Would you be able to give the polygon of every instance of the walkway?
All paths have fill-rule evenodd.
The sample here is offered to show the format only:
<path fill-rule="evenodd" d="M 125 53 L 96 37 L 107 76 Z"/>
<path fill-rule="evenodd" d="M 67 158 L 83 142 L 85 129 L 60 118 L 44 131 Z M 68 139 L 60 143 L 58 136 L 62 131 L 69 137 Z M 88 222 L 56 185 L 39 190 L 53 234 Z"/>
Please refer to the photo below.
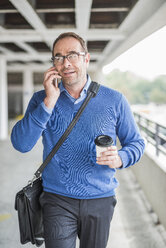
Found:
<path fill-rule="evenodd" d="M 166 244 L 164 240 L 165 232 L 160 225 L 154 225 L 154 219 L 152 215 L 148 213 L 148 210 L 143 200 L 143 195 L 141 190 L 136 182 L 134 177 L 130 169 L 127 169 L 117 172 L 117 177 L 120 182 L 120 185 L 117 191 L 117 197 L 118 201 L 111 227 L 111 232 L 107 248 L 165 248 Z M 30 153 L 22 154 L 14 150 L 9 140 L 0 142 L 0 216 L 0 247 L 5 248 L 19 248 L 23 247 L 28 248 L 32 247 L 29 243 L 23 246 L 19 244 L 19 235 L 17 221 L 17 215 L 14 209 L 14 201 L 16 192 L 21 189 L 30 178 L 31 180 L 33 172 L 34 172 L 42 161 L 41 148 L 41 143 L 40 141 Z M 40 247 L 44 248 L 44 245 Z"/>

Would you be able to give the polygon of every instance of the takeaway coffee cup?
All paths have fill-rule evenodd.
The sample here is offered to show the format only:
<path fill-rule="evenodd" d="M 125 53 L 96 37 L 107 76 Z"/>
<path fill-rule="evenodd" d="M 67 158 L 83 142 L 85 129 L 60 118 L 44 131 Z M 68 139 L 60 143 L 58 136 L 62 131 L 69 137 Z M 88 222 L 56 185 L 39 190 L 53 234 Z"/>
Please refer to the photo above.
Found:
<path fill-rule="evenodd" d="M 106 135 L 99 135 L 101 136 L 97 136 L 95 140 L 96 147 L 96 151 L 97 157 L 99 157 L 101 152 L 107 151 L 107 147 L 109 147 L 113 144 L 113 140 L 110 136 Z"/>

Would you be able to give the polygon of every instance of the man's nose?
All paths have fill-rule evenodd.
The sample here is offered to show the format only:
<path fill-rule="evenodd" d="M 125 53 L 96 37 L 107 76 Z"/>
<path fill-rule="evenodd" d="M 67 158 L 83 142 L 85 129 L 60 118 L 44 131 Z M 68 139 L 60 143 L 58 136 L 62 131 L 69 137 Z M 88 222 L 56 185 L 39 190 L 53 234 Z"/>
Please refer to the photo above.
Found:
<path fill-rule="evenodd" d="M 64 67 L 68 67 L 72 65 L 71 64 L 69 60 L 65 57 L 63 63 Z"/>

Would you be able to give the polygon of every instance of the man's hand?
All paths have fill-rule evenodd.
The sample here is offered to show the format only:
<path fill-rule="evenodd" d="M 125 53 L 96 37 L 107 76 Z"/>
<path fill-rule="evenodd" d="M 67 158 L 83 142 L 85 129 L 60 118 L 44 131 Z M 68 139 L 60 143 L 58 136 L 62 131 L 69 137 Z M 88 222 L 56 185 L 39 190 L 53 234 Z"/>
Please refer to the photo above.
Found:
<path fill-rule="evenodd" d="M 100 164 L 101 165 L 107 165 L 111 168 L 120 168 L 122 165 L 122 161 L 119 155 L 118 156 L 118 151 L 116 146 L 112 146 L 107 148 L 107 151 L 103 152 L 102 152 L 100 157 L 97 157 L 97 159 L 96 163 Z"/>
<path fill-rule="evenodd" d="M 54 108 L 55 105 L 59 97 L 60 93 L 60 91 L 58 87 L 58 83 L 56 83 L 58 79 L 61 79 L 61 77 L 56 70 L 56 68 L 54 67 L 52 67 L 46 71 L 44 75 L 44 80 L 43 84 L 45 89 L 46 94 L 46 98 L 44 100 L 45 105 L 49 108 Z"/>

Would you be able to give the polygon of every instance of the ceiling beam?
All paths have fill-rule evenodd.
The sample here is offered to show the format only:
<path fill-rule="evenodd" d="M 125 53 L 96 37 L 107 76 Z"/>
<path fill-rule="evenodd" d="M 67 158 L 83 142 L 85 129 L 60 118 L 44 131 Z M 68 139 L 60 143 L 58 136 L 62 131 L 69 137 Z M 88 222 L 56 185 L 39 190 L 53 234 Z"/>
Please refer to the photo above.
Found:
<path fill-rule="evenodd" d="M 49 46 L 51 45 L 47 38 L 46 38 L 47 36 L 45 34 L 47 29 L 46 28 L 46 27 L 33 8 L 27 0 L 9 0 L 21 14 L 35 30 L 40 34 L 42 38 L 47 44 Z"/>
<path fill-rule="evenodd" d="M 9 0 L 14 6 L 28 22 L 32 27 L 38 31 L 45 30 L 46 28 L 45 26 L 39 17 L 36 13 L 32 6 L 31 6 L 27 0 Z"/>
<path fill-rule="evenodd" d="M 35 10 L 37 11 L 35 12 L 40 13 L 68 13 L 75 12 L 75 8 L 53 8 L 41 9 L 39 8 Z M 110 8 L 93 8 L 92 7 L 91 12 L 125 12 L 129 11 L 129 8 L 125 7 L 114 7 Z M 0 13 L 18 13 L 18 10 L 16 9 L 0 9 Z"/>
<path fill-rule="evenodd" d="M 2 29 L 2 33 L 3 32 L 0 36 L 0 42 L 14 42 L 18 41 L 25 42 L 38 42 L 43 40 L 40 34 L 33 30 L 8 30 Z M 124 31 L 120 31 L 115 29 L 95 29 L 90 30 L 87 30 L 85 38 L 83 35 L 84 39 L 92 41 L 95 40 L 122 40 L 126 38 L 126 34 Z M 46 36 L 52 43 L 54 40 L 60 33 L 67 32 L 68 29 L 53 29 L 51 30 L 47 30 L 45 33 Z M 78 30 L 76 29 L 69 29 L 72 32 L 76 32 L 77 34 Z M 0 31 L 1 33 L 1 28 Z"/>
<path fill-rule="evenodd" d="M 90 20 L 90 16 L 91 10 L 92 0 L 75 0 L 76 10 L 75 9 L 76 13 L 75 12 L 76 20 L 76 26 L 78 30 L 78 31 L 81 35 L 85 36 L 86 32 L 89 27 Z"/>
<path fill-rule="evenodd" d="M 11 56 L 9 55 L 14 56 L 16 56 L 15 53 L 8 49 L 2 46 L 0 46 L 0 51 L 4 53 L 3 56 L 5 56 L 6 59 L 6 55 Z M 1 56 L 1 55 L 0 54 L 0 56 Z"/>
<path fill-rule="evenodd" d="M 1 14 L 6 13 L 18 13 L 18 10 L 16 9 L 0 9 L 0 13 L 3 13 Z"/>
<path fill-rule="evenodd" d="M 94 12 L 125 12 L 129 11 L 129 8 L 125 7 L 114 7 L 110 8 L 92 8 L 91 11 Z"/>
<path fill-rule="evenodd" d="M 14 43 L 21 48 L 23 49 L 30 54 L 38 54 L 37 51 L 27 44 L 23 42 L 17 41 Z"/>
<path fill-rule="evenodd" d="M 26 54 L 28 53 L 19 52 L 19 54 L 17 51 L 17 55 L 16 57 L 16 53 L 11 53 L 13 52 L 6 54 L 6 60 L 8 61 L 12 61 L 19 60 L 25 62 L 31 61 L 34 60 L 40 60 L 44 62 L 51 61 L 51 52 L 39 53 L 38 52 L 30 54 L 31 53 Z M 91 59 L 98 59 L 101 55 L 101 53 L 93 52 L 95 53 L 91 53 Z"/>
<path fill-rule="evenodd" d="M 73 8 L 50 8 L 52 9 L 49 8 L 47 9 L 36 9 L 36 12 L 39 13 L 68 13 L 73 12 L 76 10 Z"/>
<path fill-rule="evenodd" d="M 94 29 L 90 30 L 92 29 L 87 30 L 87 32 L 86 36 L 87 40 L 92 40 L 90 41 L 97 40 L 124 40 L 126 38 L 126 34 L 123 30 L 123 32 L 116 29 L 109 29 L 105 28 L 107 29 Z"/>
<path fill-rule="evenodd" d="M 49 53 L 37 53 L 33 54 L 35 53 L 31 54 L 23 53 L 19 52 L 21 53 L 17 53 L 17 57 L 16 58 L 16 54 L 7 54 L 6 57 L 7 61 L 12 61 L 19 60 L 25 62 L 36 60 L 39 60 L 45 62 L 43 61 L 48 61 L 50 60 L 51 62 L 51 52 Z"/>
<path fill-rule="evenodd" d="M 26 65 L 18 63 L 17 63 L 13 65 L 8 65 L 7 67 L 7 71 L 10 72 L 21 72 L 27 69 L 27 68 L 32 71 L 35 72 L 40 72 L 40 73 L 44 72 L 50 67 L 51 63 L 47 62 L 49 63 L 46 63 L 42 65 L 34 63 L 24 64 Z M 88 68 L 89 71 L 95 71 L 96 67 L 96 65 L 94 62 L 93 64 L 91 63 Z"/>

